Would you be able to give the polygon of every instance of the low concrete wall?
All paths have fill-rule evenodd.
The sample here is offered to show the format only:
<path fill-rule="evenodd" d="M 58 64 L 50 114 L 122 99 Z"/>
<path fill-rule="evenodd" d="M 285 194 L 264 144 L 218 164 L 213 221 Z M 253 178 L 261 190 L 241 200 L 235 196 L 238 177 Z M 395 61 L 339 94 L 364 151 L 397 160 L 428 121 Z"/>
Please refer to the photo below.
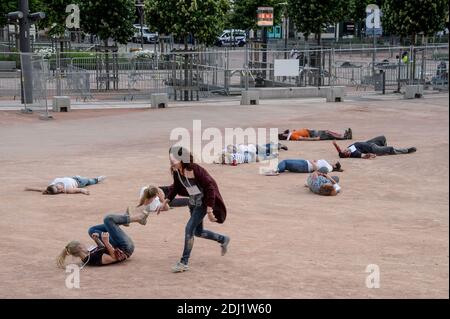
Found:
<path fill-rule="evenodd" d="M 259 95 L 260 99 L 298 98 L 315 98 L 313 97 L 327 98 L 327 94 L 332 88 L 333 87 L 282 87 L 280 88 L 251 88 L 255 91 L 259 91 Z M 342 86 L 334 86 L 333 88 L 337 88 L 344 90 L 346 88 Z"/>

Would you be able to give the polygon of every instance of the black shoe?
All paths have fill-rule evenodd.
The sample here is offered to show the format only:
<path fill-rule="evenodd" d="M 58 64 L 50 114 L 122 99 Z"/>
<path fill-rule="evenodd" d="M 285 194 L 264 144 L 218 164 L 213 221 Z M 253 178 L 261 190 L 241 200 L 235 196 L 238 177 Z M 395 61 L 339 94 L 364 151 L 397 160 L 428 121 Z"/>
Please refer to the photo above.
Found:
<path fill-rule="evenodd" d="M 288 149 L 288 147 L 287 146 L 280 143 L 279 142 L 278 148 L 279 150 L 283 150 L 287 151 Z"/>
<path fill-rule="evenodd" d="M 410 147 L 409 149 L 408 147 L 408 153 L 413 153 L 417 151 L 418 150 L 414 147 Z"/>
<path fill-rule="evenodd" d="M 350 127 L 347 131 L 347 139 L 350 139 L 351 141 L 352 137 L 352 130 Z"/>

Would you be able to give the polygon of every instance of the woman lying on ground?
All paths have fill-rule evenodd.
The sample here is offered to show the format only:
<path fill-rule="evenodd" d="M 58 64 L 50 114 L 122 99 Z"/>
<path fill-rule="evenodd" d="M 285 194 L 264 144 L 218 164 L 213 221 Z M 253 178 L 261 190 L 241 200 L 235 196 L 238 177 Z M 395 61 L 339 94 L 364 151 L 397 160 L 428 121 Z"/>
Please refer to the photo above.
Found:
<path fill-rule="evenodd" d="M 57 264 L 60 268 L 64 268 L 65 264 L 65 260 L 68 256 L 72 256 L 80 258 L 84 266 L 88 265 L 93 266 L 102 266 L 123 261 L 131 257 L 134 250 L 134 244 L 130 237 L 120 228 L 121 225 L 125 226 L 136 222 L 145 225 L 147 221 L 148 213 L 144 212 L 131 217 L 128 211 L 122 215 L 107 215 L 104 219 L 104 223 L 90 228 L 87 232 L 97 245 L 89 248 L 85 245 L 77 241 L 72 241 L 67 244 L 62 252 L 58 257 Z"/>
<path fill-rule="evenodd" d="M 279 162 L 276 170 L 270 170 L 266 171 L 266 175 L 270 176 L 274 175 L 278 175 L 287 171 L 295 173 L 311 173 L 315 171 L 320 171 L 329 173 L 334 171 L 343 172 L 340 162 L 336 162 L 335 164 L 331 164 L 327 161 L 323 159 L 315 160 L 311 161 L 302 159 L 287 159 Z"/>
<path fill-rule="evenodd" d="M 319 171 L 315 171 L 309 176 L 306 182 L 305 187 L 309 187 L 310 191 L 316 194 L 326 196 L 336 196 L 341 191 L 341 187 L 339 185 L 339 177 L 335 176 L 330 176 L 326 173 L 321 172 Z"/>
<path fill-rule="evenodd" d="M 89 196 L 89 191 L 84 188 L 90 185 L 98 184 L 103 181 L 107 177 L 103 176 L 100 176 L 96 178 L 87 178 L 79 176 L 75 176 L 71 177 L 56 178 L 44 189 L 40 188 L 28 187 L 25 188 L 25 191 L 34 191 L 41 192 L 45 195 L 53 195 L 65 193 L 66 194 L 76 194 L 81 193 Z"/>

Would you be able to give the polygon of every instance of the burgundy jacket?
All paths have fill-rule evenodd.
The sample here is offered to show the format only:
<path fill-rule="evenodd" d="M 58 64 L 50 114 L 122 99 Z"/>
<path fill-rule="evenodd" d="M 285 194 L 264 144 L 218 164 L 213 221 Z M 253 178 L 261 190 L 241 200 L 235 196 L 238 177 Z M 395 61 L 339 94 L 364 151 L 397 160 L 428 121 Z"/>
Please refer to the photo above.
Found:
<path fill-rule="evenodd" d="M 196 164 L 192 164 L 195 180 L 197 184 L 203 191 L 203 204 L 208 207 L 213 207 L 213 213 L 218 223 L 222 223 L 225 221 L 227 213 L 225 205 L 220 193 L 218 186 L 216 182 L 206 170 L 200 166 Z M 189 197 L 189 195 L 185 187 L 180 183 L 177 172 L 173 172 L 173 184 L 169 187 L 168 200 L 172 201 L 175 197 L 177 195 Z"/>

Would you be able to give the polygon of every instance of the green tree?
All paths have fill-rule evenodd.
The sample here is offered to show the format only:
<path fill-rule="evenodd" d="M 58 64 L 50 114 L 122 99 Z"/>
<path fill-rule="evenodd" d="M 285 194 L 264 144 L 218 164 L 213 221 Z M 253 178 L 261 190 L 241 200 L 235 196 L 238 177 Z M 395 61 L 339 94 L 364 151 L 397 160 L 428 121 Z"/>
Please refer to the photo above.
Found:
<path fill-rule="evenodd" d="M 405 1 L 385 0 L 382 9 L 382 23 L 383 27 L 386 31 L 401 37 L 411 37 L 412 43 L 416 43 L 416 35 L 422 33 L 426 36 L 429 36 L 445 28 L 445 24 L 449 11 L 449 0 L 431 0 L 409 1 Z"/>
<path fill-rule="evenodd" d="M 133 22 L 135 18 L 135 5 L 134 0 L 109 0 L 105 1 L 85 0 L 80 0 L 81 27 L 84 32 L 97 35 L 101 39 L 107 43 L 108 39 L 111 38 L 121 44 L 126 44 L 132 35 L 133 33 Z"/>
<path fill-rule="evenodd" d="M 361 29 L 365 26 L 366 10 L 367 5 L 371 4 L 376 2 L 373 0 L 348 0 L 348 7 L 347 11 L 346 20 L 354 22 L 356 27 L 358 31 L 358 36 L 360 33 Z"/>
<path fill-rule="evenodd" d="M 315 34 L 319 46 L 321 43 L 321 35 L 323 31 L 327 26 L 332 25 L 340 21 L 345 15 L 347 1 L 343 0 L 324 0 L 320 1 L 314 0 L 288 0 L 288 10 L 290 18 L 295 23 L 297 30 L 304 33 L 307 39 L 311 33 Z"/>
<path fill-rule="evenodd" d="M 256 16 L 258 7 L 265 7 L 265 6 L 274 8 L 274 25 L 280 23 L 282 14 L 284 9 L 282 4 L 286 3 L 286 0 L 235 0 L 232 5 L 232 11 L 227 21 L 228 27 L 236 28 L 245 30 L 258 29 Z"/>
<path fill-rule="evenodd" d="M 162 33 L 171 33 L 184 39 L 185 47 L 187 50 L 188 36 L 191 35 L 199 42 L 205 44 L 209 44 L 213 43 L 217 35 L 223 28 L 226 15 L 229 9 L 229 0 L 146 0 L 146 14 L 148 24 L 154 29 Z"/>
<path fill-rule="evenodd" d="M 72 4 L 79 4 L 81 0 L 46 0 L 44 4 L 44 8 L 43 9 L 46 14 L 46 18 L 41 26 L 49 27 L 48 35 L 53 36 L 58 36 L 63 35 L 66 29 L 65 21 L 69 13 L 66 13 L 66 9 L 67 5 Z"/>

